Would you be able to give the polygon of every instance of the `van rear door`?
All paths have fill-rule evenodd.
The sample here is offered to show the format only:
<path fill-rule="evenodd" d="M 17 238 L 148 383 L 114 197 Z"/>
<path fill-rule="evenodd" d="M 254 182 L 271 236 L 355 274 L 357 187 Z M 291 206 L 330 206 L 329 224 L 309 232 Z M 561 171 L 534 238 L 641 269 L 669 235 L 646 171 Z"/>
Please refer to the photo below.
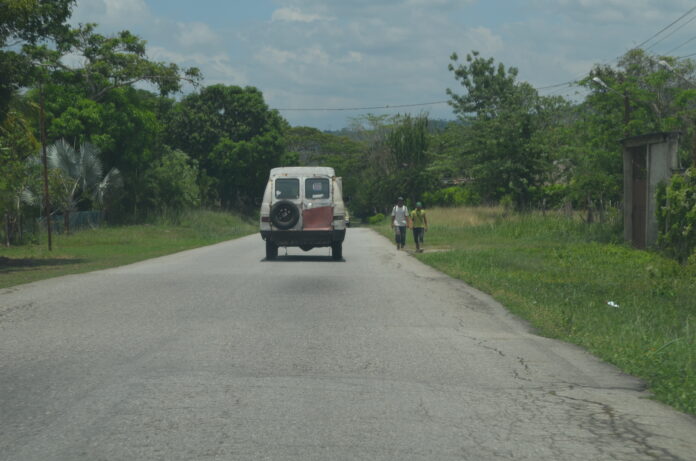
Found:
<path fill-rule="evenodd" d="M 331 179 L 325 176 L 309 177 L 304 179 L 304 188 L 302 214 L 303 230 L 332 230 L 333 210 L 331 192 Z"/>

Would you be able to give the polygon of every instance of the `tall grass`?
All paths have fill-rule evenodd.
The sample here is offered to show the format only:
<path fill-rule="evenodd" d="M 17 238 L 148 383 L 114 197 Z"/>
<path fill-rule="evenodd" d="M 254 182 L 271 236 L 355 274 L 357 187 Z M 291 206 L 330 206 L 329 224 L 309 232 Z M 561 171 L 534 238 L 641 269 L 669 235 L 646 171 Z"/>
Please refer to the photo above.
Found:
<path fill-rule="evenodd" d="M 621 228 L 619 216 L 615 214 L 604 223 L 587 224 L 577 217 L 538 214 L 506 215 L 501 209 L 436 209 L 427 211 L 431 228 L 426 237 L 426 249 L 440 248 L 450 251 L 428 252 L 417 256 L 425 262 L 491 294 L 511 310 L 532 323 L 542 334 L 581 345 L 594 354 L 645 380 L 658 399 L 684 411 L 696 414 L 696 271 L 654 253 L 635 250 L 621 243 Z"/>

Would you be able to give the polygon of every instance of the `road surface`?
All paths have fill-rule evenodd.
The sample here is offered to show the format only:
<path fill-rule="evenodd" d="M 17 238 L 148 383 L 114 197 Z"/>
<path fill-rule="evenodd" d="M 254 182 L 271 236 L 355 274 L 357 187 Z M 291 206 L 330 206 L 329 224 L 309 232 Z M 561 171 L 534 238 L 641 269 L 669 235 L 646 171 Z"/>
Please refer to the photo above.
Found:
<path fill-rule="evenodd" d="M 278 261 L 264 261 L 264 244 L 258 235 L 109 270 L 54 279 L 0 291 L 0 460 L 226 460 L 249 459 L 290 460 L 696 460 L 696 420 L 649 399 L 641 383 L 572 346 L 538 336 L 490 298 L 427 267 L 368 229 L 349 229 L 342 262 L 332 262 L 328 249 L 280 251 Z"/>

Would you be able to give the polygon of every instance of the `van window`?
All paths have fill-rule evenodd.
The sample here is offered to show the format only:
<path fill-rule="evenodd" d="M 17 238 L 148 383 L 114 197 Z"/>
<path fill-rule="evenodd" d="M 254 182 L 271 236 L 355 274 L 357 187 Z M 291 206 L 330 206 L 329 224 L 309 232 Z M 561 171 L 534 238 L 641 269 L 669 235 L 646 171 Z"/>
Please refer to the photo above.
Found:
<path fill-rule="evenodd" d="M 293 178 L 281 178 L 275 180 L 275 199 L 295 199 L 299 198 L 299 179 Z"/>
<path fill-rule="evenodd" d="M 307 178 L 305 185 L 305 195 L 307 199 L 324 199 L 329 198 L 330 194 L 329 189 L 329 178 Z"/>

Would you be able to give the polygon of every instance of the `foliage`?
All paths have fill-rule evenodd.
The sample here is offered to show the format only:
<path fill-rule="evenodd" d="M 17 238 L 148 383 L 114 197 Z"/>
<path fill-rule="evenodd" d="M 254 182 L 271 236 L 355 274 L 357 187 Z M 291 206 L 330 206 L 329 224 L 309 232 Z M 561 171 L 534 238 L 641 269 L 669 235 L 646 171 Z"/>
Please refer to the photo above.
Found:
<path fill-rule="evenodd" d="M 428 167 L 430 163 L 428 147 L 432 135 L 429 130 L 427 116 L 396 115 L 392 117 L 369 115 L 354 119 L 350 132 L 344 134 L 363 145 L 346 170 L 352 173 L 348 188 L 351 192 L 351 208 L 356 215 L 364 218 L 389 209 L 397 196 L 404 196 L 412 202 L 420 199 L 423 193 L 430 189 L 434 182 L 434 176 Z"/>
<path fill-rule="evenodd" d="M 286 153 L 282 165 L 323 166 L 329 166 L 334 168 L 337 175 L 343 177 L 343 192 L 344 200 L 351 202 L 353 198 L 361 189 L 360 173 L 364 168 L 364 154 L 365 148 L 364 144 L 345 135 L 347 133 L 327 133 L 311 127 L 291 127 L 286 131 L 284 136 Z"/>
<path fill-rule="evenodd" d="M 368 224 L 373 225 L 380 224 L 384 222 L 385 222 L 385 215 L 381 213 L 368 217 Z"/>
<path fill-rule="evenodd" d="M 526 209 L 532 202 L 531 189 L 546 183 L 553 160 L 552 151 L 544 141 L 546 132 L 554 128 L 558 119 L 556 115 L 566 104 L 558 98 L 541 97 L 530 84 L 516 82 L 518 70 L 513 67 L 506 69 L 501 63 L 495 66 L 492 58 L 484 59 L 475 51 L 467 55 L 465 64 L 459 64 L 457 55 L 453 54 L 449 69 L 467 92 L 461 96 L 449 89 L 450 103 L 463 122 L 462 129 L 466 134 L 463 154 L 466 159 L 467 176 L 471 177 L 473 186 L 484 200 L 493 201 L 509 195 L 517 209 Z"/>
<path fill-rule="evenodd" d="M 149 205 L 149 209 L 164 212 L 180 213 L 186 209 L 198 207 L 200 203 L 200 193 L 196 181 L 198 174 L 197 162 L 191 161 L 188 155 L 178 150 L 169 150 L 161 159 L 155 167 L 148 171 L 149 195 L 146 199 Z"/>
<path fill-rule="evenodd" d="M 51 40 L 58 40 L 66 35 L 68 31 L 66 21 L 76 0 L 2 0 L 0 10 L 0 123 L 5 119 L 10 102 L 20 88 L 32 83 L 33 71 L 33 66 L 29 58 L 25 53 L 17 51 L 21 45 L 32 45 L 42 41 Z"/>
<path fill-rule="evenodd" d="M 433 192 L 424 192 L 422 201 L 427 205 L 432 206 L 446 206 L 450 207 L 461 206 L 473 206 L 481 204 L 481 199 L 473 188 L 463 185 L 458 185 L 437 190 Z"/>
<path fill-rule="evenodd" d="M 176 64 L 151 61 L 146 56 L 146 41 L 128 31 L 122 31 L 110 38 L 95 32 L 96 24 L 81 24 L 79 27 L 71 30 L 57 41 L 55 50 L 43 45 L 28 45 L 23 48 L 33 61 L 50 70 L 52 80 L 63 85 L 80 85 L 86 97 L 94 101 L 99 101 L 111 91 L 119 88 L 130 87 L 139 82 L 149 83 L 155 86 L 163 96 L 180 91 L 182 80 L 197 86 L 202 76 L 197 68 L 180 69 Z M 62 58 L 67 55 L 80 58 L 81 67 L 69 67 Z"/>
<path fill-rule="evenodd" d="M 270 168 L 281 165 L 284 153 L 283 134 L 287 124 L 277 112 L 268 108 L 260 91 L 252 87 L 243 88 L 236 86 L 215 85 L 204 88 L 199 92 L 187 96 L 168 113 L 166 136 L 168 144 L 187 153 L 198 162 L 202 171 L 212 179 L 224 208 L 236 207 L 251 209 L 256 198 L 261 196 Z"/>
<path fill-rule="evenodd" d="M 667 254 L 681 262 L 685 262 L 696 251 L 696 167 L 691 167 L 683 174 L 674 175 L 668 184 L 662 184 L 658 189 L 657 199 L 658 207 L 657 213 L 658 221 L 658 244 Z"/>
<path fill-rule="evenodd" d="M 69 213 L 77 210 L 78 204 L 86 202 L 91 206 L 94 202 L 102 203 L 110 188 L 118 185 L 114 178 L 120 174 L 117 169 L 113 169 L 104 177 L 102 163 L 99 157 L 99 150 L 90 143 L 83 143 L 78 151 L 62 139 L 47 147 L 47 156 L 48 164 L 51 169 L 49 180 L 51 187 L 51 198 L 53 207 L 63 212 L 66 230 L 69 234 Z"/>

